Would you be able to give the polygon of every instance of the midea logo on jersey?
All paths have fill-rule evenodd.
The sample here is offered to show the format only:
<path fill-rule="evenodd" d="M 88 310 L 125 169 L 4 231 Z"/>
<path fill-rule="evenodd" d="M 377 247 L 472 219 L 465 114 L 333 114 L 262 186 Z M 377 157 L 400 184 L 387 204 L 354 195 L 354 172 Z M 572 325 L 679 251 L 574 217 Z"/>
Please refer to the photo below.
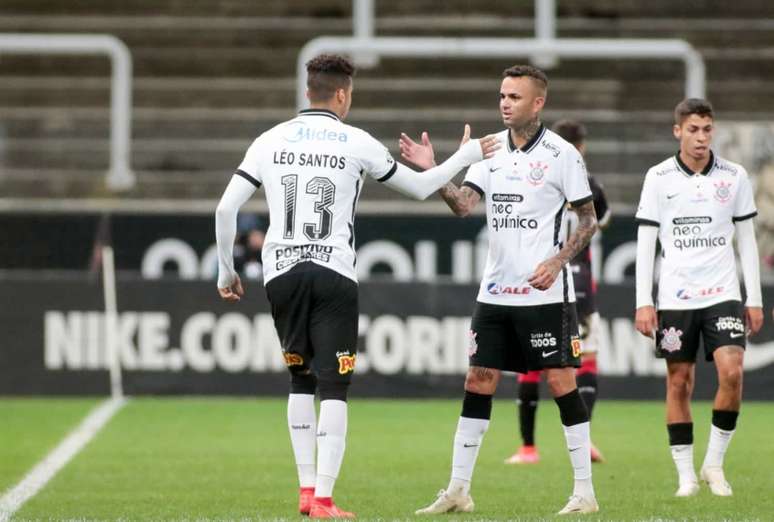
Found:
<path fill-rule="evenodd" d="M 303 141 L 336 141 L 344 143 L 348 141 L 348 135 L 343 132 L 338 132 L 328 129 L 315 129 L 307 126 L 306 122 L 295 121 L 288 124 L 284 140 L 291 143 L 295 143 Z"/>
<path fill-rule="evenodd" d="M 501 285 L 495 282 L 489 282 L 486 287 L 489 294 L 494 295 L 525 295 L 529 294 L 530 290 L 529 286 L 525 287 L 509 286 L 505 285 Z"/>
<path fill-rule="evenodd" d="M 707 216 L 699 216 L 693 217 L 674 218 L 673 221 L 674 226 L 672 230 L 672 234 L 674 238 L 674 247 L 680 250 L 691 248 L 705 248 L 727 246 L 727 239 L 722 236 L 711 236 L 713 235 L 702 236 L 703 230 L 702 225 L 708 224 L 712 222 L 712 218 Z"/>

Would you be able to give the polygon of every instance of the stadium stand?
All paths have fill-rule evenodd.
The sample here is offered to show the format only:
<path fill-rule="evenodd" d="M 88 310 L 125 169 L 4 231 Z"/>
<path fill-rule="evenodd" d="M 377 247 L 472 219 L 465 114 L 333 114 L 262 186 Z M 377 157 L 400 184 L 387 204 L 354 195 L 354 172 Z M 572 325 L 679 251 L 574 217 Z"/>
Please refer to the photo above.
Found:
<path fill-rule="evenodd" d="M 130 197 L 213 198 L 219 193 L 253 137 L 272 124 L 294 114 L 295 61 L 300 47 L 314 36 L 352 34 L 350 0 L 248 2 L 215 0 L 143 2 L 139 1 L 71 2 L 47 0 L 5 0 L 0 7 L 0 32 L 112 33 L 128 44 L 134 59 L 133 166 L 140 180 Z M 0 59 L 0 189 L 6 197 L 89 197 L 105 195 L 104 174 L 108 157 L 109 70 L 104 58 L 2 55 Z M 685 38 L 702 52 L 707 64 L 709 94 L 722 120 L 768 120 L 774 115 L 758 108 L 774 106 L 774 68 L 760 66 L 774 57 L 774 3 L 758 0 L 740 3 L 651 1 L 580 0 L 559 3 L 558 35 L 564 37 L 630 37 Z M 547 121 L 573 116 L 587 123 L 590 133 L 588 167 L 606 184 L 612 200 L 630 204 L 637 198 L 642 172 L 676 148 L 669 131 L 670 110 L 682 96 L 683 66 L 678 62 L 565 60 L 549 73 L 551 82 Z M 397 133 L 429 131 L 441 156 L 455 149 L 464 122 L 470 122 L 476 134 L 499 129 L 496 94 L 503 61 L 391 59 L 358 74 L 351 122 L 369 130 L 397 153 Z M 376 3 L 377 35 L 533 37 L 532 2 L 450 0 L 443 3 L 443 12 L 431 1 L 398 0 Z M 386 189 L 370 183 L 362 197 L 372 199 L 397 197 Z"/>

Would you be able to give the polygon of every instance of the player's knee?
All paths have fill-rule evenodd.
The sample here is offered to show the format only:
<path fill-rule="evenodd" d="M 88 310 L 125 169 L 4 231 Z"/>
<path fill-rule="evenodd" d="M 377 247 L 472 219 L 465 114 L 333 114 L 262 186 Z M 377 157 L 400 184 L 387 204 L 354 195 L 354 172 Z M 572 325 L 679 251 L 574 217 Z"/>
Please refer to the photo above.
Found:
<path fill-rule="evenodd" d="M 743 375 L 743 371 L 741 367 L 734 365 L 732 366 L 726 367 L 719 371 L 719 383 L 723 386 L 735 389 L 740 388 L 742 384 Z"/>
<path fill-rule="evenodd" d="M 346 401 L 349 384 L 350 381 L 326 379 L 321 376 L 318 382 L 318 389 L 320 400 L 335 400 Z"/>
<path fill-rule="evenodd" d="M 693 380 L 689 372 L 678 372 L 670 376 L 668 384 L 668 392 L 674 397 L 680 399 L 685 399 L 690 398 L 693 390 Z"/>
<path fill-rule="evenodd" d="M 317 388 L 317 379 L 315 375 L 308 370 L 303 371 L 305 372 L 291 372 L 291 393 L 296 394 L 309 394 L 314 395 Z"/>
<path fill-rule="evenodd" d="M 547 371 L 546 380 L 548 386 L 551 393 L 552 397 L 558 397 L 569 393 L 576 388 L 576 383 L 574 377 L 574 369 L 570 368 L 559 370 L 551 370 Z"/>
<path fill-rule="evenodd" d="M 499 374 L 495 370 L 479 367 L 470 367 L 466 376 L 464 388 L 467 391 L 478 394 L 492 395 L 496 389 Z"/>

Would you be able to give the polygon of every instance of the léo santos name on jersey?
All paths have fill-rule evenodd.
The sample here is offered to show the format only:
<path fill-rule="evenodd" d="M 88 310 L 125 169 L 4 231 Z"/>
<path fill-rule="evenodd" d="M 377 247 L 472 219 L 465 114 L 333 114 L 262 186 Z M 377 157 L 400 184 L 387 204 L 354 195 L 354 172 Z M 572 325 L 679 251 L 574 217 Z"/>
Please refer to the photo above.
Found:
<path fill-rule="evenodd" d="M 275 151 L 273 155 L 273 163 L 279 165 L 293 165 L 313 167 L 332 168 L 337 168 L 341 170 L 346 169 L 346 161 L 344 156 L 340 156 L 318 153 L 301 153 L 297 154 L 293 152 L 284 150 L 280 151 Z"/>
<path fill-rule="evenodd" d="M 690 217 L 674 218 L 672 231 L 674 247 L 680 250 L 695 248 L 706 248 L 726 246 L 728 240 L 723 236 L 704 235 L 703 225 L 712 223 L 712 218 L 708 216 L 698 216 L 696 217 Z"/>

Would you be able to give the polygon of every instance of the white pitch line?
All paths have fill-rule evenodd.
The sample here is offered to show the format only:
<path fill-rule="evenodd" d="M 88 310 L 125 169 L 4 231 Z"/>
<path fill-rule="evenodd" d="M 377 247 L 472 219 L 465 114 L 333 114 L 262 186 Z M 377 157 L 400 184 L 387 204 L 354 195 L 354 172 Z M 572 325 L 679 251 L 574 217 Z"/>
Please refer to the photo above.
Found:
<path fill-rule="evenodd" d="M 28 500 L 36 494 L 85 446 L 126 402 L 124 398 L 108 399 L 94 409 L 82 422 L 78 427 L 68 434 L 66 438 L 28 473 L 17 485 L 6 491 L 0 499 L 0 522 L 8 522 L 13 514 Z"/>

